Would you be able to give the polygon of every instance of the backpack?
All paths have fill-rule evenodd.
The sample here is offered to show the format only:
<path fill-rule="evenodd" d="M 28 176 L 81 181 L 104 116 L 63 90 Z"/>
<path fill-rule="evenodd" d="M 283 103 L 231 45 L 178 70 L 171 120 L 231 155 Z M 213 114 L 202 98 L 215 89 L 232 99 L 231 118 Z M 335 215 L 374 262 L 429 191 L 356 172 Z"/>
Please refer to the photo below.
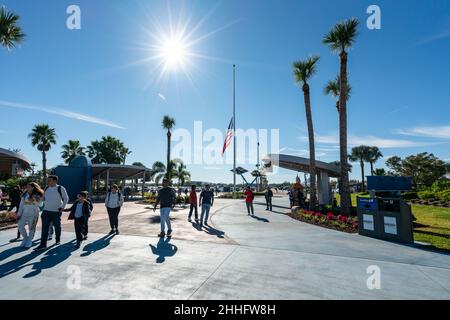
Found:
<path fill-rule="evenodd" d="M 56 186 L 58 187 L 57 190 L 60 196 L 61 200 L 63 200 L 61 185 Z M 47 185 L 44 189 L 44 193 L 47 191 L 48 187 Z"/>
<path fill-rule="evenodd" d="M 122 192 L 118 191 L 118 203 L 122 202 L 121 201 L 121 193 Z M 108 194 L 108 201 L 107 199 L 108 203 L 109 203 L 109 202 L 111 191 L 109 191 Z"/>

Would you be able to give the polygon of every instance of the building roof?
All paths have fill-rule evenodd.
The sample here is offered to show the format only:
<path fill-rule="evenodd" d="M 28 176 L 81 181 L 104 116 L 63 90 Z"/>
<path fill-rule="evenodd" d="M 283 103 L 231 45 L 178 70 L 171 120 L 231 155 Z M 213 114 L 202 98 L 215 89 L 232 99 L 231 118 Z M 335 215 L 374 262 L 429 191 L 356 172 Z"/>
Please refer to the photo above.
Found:
<path fill-rule="evenodd" d="M 7 174 L 11 174 L 12 172 L 12 166 L 16 163 L 18 163 L 23 170 L 30 168 L 30 161 L 23 155 L 6 149 L 0 148 L 0 173 Z"/>
<path fill-rule="evenodd" d="M 310 159 L 290 155 L 278 154 L 270 154 L 263 158 L 264 163 L 283 168 L 303 172 L 309 172 Z M 333 164 L 328 163 L 316 160 L 316 170 L 326 172 L 331 177 L 340 177 L 340 167 Z"/>
<path fill-rule="evenodd" d="M 143 174 L 143 172 L 149 173 L 152 170 L 146 167 L 129 165 L 111 164 L 92 164 L 92 176 L 94 180 L 101 175 L 104 177 L 106 176 L 108 169 L 109 171 L 109 178 L 118 180 L 122 179 L 131 178 L 139 174 Z"/>

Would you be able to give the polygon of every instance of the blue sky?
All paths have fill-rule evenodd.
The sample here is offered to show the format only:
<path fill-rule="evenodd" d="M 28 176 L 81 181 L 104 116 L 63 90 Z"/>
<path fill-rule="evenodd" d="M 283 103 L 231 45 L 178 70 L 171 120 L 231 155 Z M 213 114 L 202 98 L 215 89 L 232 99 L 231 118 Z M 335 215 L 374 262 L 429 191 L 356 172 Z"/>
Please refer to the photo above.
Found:
<path fill-rule="evenodd" d="M 177 128 L 193 129 L 194 120 L 202 120 L 204 128 L 217 128 L 224 132 L 231 116 L 231 65 L 237 63 L 237 126 L 244 129 L 250 128 L 279 129 L 282 152 L 307 156 L 306 127 L 302 91 L 293 83 L 292 62 L 312 54 L 321 55 L 317 73 L 310 82 L 317 155 L 320 160 L 330 162 L 338 159 L 337 137 L 338 125 L 334 99 L 323 95 L 324 84 L 338 74 L 338 57 L 322 44 L 322 38 L 334 24 L 346 18 L 357 17 L 361 22 L 358 39 L 349 54 L 349 71 L 353 92 L 348 108 L 349 145 L 367 144 L 379 146 L 385 156 L 375 167 L 384 167 L 385 158 L 392 155 L 406 156 L 427 150 L 450 162 L 450 82 L 447 76 L 450 72 L 450 2 L 446 0 L 420 1 L 299 1 L 238 0 L 214 1 L 135 1 L 96 0 L 62 1 L 2 0 L 0 2 L 21 16 L 20 23 L 27 36 L 21 47 L 11 52 L 0 50 L 0 110 L 2 117 L 0 130 L 1 148 L 19 148 L 30 159 L 40 165 L 40 153 L 31 146 L 27 135 L 36 123 L 47 123 L 58 131 L 58 143 L 48 154 L 49 166 L 61 164 L 60 147 L 70 139 L 79 139 L 84 146 L 106 134 L 122 139 L 132 151 L 127 162 L 140 161 L 149 166 L 155 161 L 165 158 L 166 139 L 160 123 L 163 114 L 169 114 L 177 119 Z M 159 59 L 150 59 L 155 53 L 148 49 L 155 45 L 154 36 L 169 30 L 170 18 L 174 26 L 187 23 L 187 32 L 194 30 L 191 40 L 199 40 L 188 49 L 197 55 L 189 57 L 185 72 L 175 68 L 160 76 Z M 194 180 L 232 182 L 229 166 L 210 166 L 188 165 Z M 66 7 L 76 3 L 81 9 L 81 30 L 67 30 L 66 25 Z M 382 30 L 366 29 L 367 7 L 376 3 L 381 8 Z M 282 170 L 269 181 L 278 182 L 295 179 L 295 172 Z M 360 178 L 359 170 L 353 170 L 353 177 Z"/>

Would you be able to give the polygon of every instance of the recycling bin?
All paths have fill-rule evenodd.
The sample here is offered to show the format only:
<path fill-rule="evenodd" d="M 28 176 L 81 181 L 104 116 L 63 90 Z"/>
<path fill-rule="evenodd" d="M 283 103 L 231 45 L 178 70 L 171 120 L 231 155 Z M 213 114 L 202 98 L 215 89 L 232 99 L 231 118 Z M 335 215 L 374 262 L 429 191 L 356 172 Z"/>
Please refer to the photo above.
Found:
<path fill-rule="evenodd" d="M 359 230 L 359 234 L 362 235 L 374 237 L 380 237 L 381 235 L 380 225 L 377 220 L 378 218 L 378 203 L 376 198 L 363 198 L 357 197 L 357 209 Z"/>
<path fill-rule="evenodd" d="M 410 206 L 406 202 L 399 198 L 361 198 L 357 197 L 357 209 L 359 229 L 359 234 L 380 239 L 404 243 L 413 243 L 413 224 L 411 210 Z"/>

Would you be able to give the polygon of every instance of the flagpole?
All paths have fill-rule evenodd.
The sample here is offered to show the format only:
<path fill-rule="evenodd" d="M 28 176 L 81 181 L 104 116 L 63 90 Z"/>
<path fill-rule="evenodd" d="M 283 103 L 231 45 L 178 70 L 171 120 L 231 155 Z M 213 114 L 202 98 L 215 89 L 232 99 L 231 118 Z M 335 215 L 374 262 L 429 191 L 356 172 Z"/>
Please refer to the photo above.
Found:
<path fill-rule="evenodd" d="M 236 70 L 236 66 L 237 65 L 233 64 L 233 198 L 237 197 L 236 196 L 236 126 L 235 107 L 235 86 Z"/>

